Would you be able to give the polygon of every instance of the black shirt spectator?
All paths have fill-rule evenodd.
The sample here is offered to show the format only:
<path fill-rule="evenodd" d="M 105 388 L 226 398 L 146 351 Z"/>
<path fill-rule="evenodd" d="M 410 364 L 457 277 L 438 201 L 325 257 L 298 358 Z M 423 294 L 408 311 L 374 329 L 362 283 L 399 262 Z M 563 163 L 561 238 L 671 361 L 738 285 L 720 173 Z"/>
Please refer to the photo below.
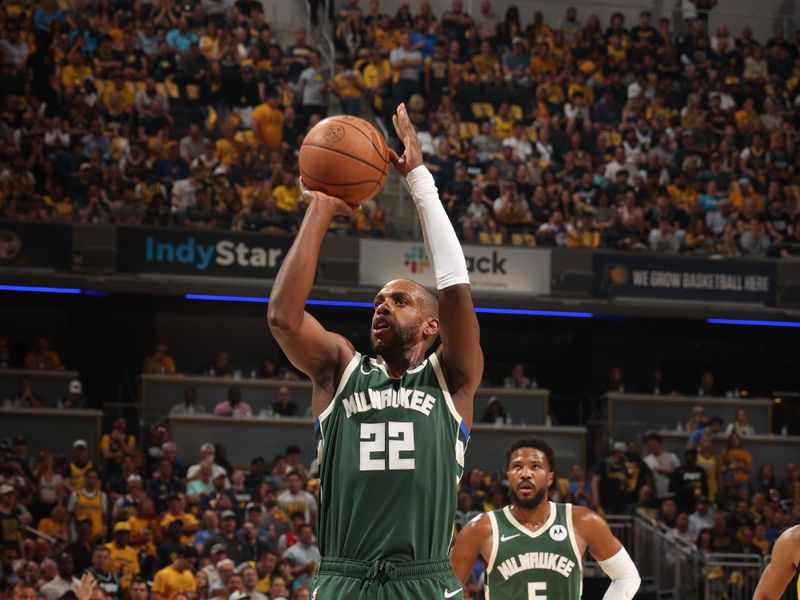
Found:
<path fill-rule="evenodd" d="M 685 454 L 685 466 L 678 467 L 672 474 L 669 486 L 669 491 L 674 494 L 679 512 L 691 513 L 697 498 L 708 494 L 707 476 L 706 471 L 696 465 L 697 455 L 697 450 L 687 450 Z"/>

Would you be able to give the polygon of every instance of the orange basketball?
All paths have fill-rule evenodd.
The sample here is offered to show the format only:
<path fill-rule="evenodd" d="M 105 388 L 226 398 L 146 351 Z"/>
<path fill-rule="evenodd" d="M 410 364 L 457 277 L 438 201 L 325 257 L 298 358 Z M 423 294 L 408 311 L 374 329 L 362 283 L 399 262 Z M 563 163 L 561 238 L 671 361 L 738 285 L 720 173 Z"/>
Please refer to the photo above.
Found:
<path fill-rule="evenodd" d="M 389 174 L 390 162 L 386 142 L 378 130 L 370 123 L 362 119 L 350 116 L 334 116 L 322 120 L 307 133 L 299 152 L 299 171 L 306 189 L 318 191 L 340 198 L 352 206 L 357 206 L 375 196 L 383 187 Z"/>

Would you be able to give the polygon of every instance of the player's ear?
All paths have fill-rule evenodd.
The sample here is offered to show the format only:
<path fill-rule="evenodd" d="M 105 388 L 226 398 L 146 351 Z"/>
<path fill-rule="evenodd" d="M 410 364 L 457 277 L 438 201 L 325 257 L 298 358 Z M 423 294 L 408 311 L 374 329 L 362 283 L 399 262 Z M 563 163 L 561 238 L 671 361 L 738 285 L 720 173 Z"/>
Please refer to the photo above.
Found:
<path fill-rule="evenodd" d="M 439 319 L 434 317 L 428 317 L 423 324 L 423 331 L 426 336 L 434 336 L 438 335 L 440 326 Z"/>
<path fill-rule="evenodd" d="M 553 484 L 555 474 L 553 471 L 549 471 L 547 476 L 548 488 L 550 488 Z"/>

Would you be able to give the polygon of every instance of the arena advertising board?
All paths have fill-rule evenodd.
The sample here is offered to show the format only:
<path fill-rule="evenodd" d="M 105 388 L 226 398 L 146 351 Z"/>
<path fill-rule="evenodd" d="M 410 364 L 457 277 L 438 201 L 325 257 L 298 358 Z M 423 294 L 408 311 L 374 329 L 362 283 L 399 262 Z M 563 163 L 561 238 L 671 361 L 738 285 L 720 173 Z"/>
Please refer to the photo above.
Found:
<path fill-rule="evenodd" d="M 289 236 L 221 231 L 202 231 L 183 229 L 137 228 L 120 227 L 117 232 L 118 260 L 118 270 L 124 272 L 189 275 L 194 276 L 239 277 L 275 277 L 293 239 Z"/>
<path fill-rule="evenodd" d="M 72 260 L 72 230 L 69 225 L 0 220 L 0 267 L 37 268 L 46 268 L 60 270 L 67 270 L 71 268 Z"/>
<path fill-rule="evenodd" d="M 524 249 L 509 247 L 466 245 L 463 248 L 473 290 L 477 292 L 504 294 L 513 293 L 543 295 L 550 294 L 550 252 L 546 250 Z M 359 264 L 359 283 L 365 286 L 380 286 L 391 279 L 400 278 L 409 278 L 435 289 L 435 274 L 424 245 L 420 240 L 408 242 L 362 239 L 359 242 L 360 255 Z"/>
<path fill-rule="evenodd" d="M 675 299 L 697 301 L 717 301 L 774 304 L 776 295 L 776 269 L 773 261 L 740 259 L 730 260 L 715 260 L 706 258 L 627 253 L 594 253 L 593 258 L 594 294 L 601 297 L 629 297 Z"/>

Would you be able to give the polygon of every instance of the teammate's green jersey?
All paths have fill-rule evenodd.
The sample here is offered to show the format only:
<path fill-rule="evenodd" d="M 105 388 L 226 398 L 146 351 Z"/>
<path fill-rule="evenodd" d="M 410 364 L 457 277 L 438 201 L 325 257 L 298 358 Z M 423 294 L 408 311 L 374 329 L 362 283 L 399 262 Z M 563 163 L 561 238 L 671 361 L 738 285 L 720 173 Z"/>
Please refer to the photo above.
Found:
<path fill-rule="evenodd" d="M 550 515 L 542 527 L 535 531 L 528 530 L 514 518 L 510 506 L 488 513 L 492 528 L 492 550 L 487 566 L 486 591 L 488 600 L 577 600 L 582 594 L 582 564 L 572 522 L 572 504 L 550 503 Z"/>
<path fill-rule="evenodd" d="M 384 367 L 374 359 L 357 353 L 348 365 L 331 404 L 320 416 L 315 426 L 317 439 L 320 479 L 319 538 L 322 557 L 352 559 L 364 561 L 385 560 L 403 562 L 447 558 L 453 531 L 458 484 L 463 472 L 464 453 L 469 433 L 453 404 L 437 356 L 433 354 L 420 364 L 411 368 L 399 379 L 389 377 Z"/>

